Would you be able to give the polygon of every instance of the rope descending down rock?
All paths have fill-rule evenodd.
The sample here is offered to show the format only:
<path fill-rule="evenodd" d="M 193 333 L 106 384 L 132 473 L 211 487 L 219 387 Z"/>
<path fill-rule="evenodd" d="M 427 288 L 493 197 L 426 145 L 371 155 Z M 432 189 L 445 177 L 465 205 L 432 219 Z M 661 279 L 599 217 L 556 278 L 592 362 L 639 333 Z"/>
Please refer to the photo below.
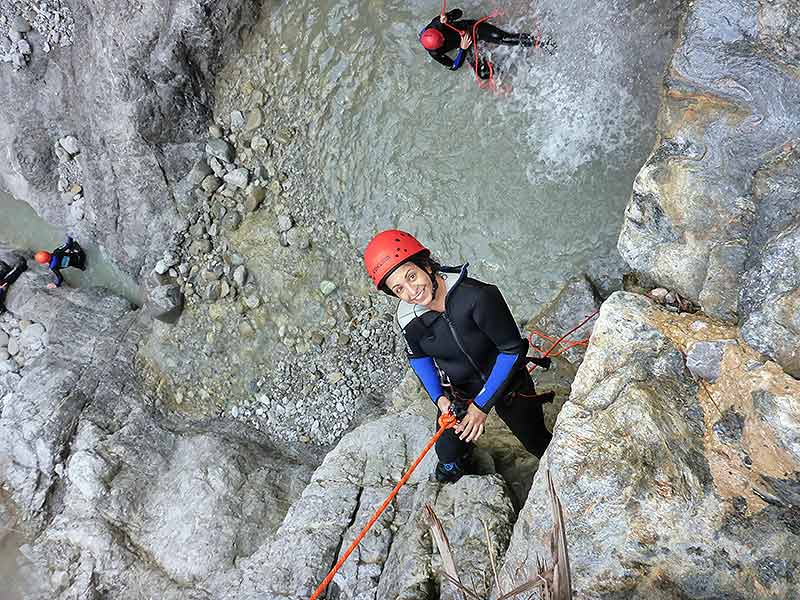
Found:
<path fill-rule="evenodd" d="M 309 600 L 316 600 L 325 590 L 335 575 L 369 530 L 388 506 L 404 484 L 408 481 L 411 475 L 445 430 L 454 427 L 457 421 L 455 416 L 448 413 L 440 416 L 438 430 L 396 485 L 383 503 L 376 511 L 336 564 L 331 570 L 312 595 Z"/>
<path fill-rule="evenodd" d="M 437 441 L 446 430 L 455 426 L 457 422 L 455 415 L 447 413 L 439 417 L 439 428 L 393 489 L 385 500 L 369 520 L 358 535 L 311 596 L 309 600 L 316 600 L 323 594 L 335 575 L 358 546 L 370 529 L 389 505 L 402 487 L 407 482 L 411 475 Z M 550 348 L 543 353 L 543 357 L 556 356 L 577 345 L 587 346 L 589 338 L 572 341 L 564 348 L 555 354 L 551 354 L 556 347 L 568 336 L 579 329 L 599 313 L 599 309 L 576 326 L 556 340 L 536 330 L 532 331 L 528 339 L 531 347 L 541 352 L 540 348 L 531 341 L 532 336 L 536 334 L 552 342 Z M 535 363 L 530 370 L 536 367 Z"/>

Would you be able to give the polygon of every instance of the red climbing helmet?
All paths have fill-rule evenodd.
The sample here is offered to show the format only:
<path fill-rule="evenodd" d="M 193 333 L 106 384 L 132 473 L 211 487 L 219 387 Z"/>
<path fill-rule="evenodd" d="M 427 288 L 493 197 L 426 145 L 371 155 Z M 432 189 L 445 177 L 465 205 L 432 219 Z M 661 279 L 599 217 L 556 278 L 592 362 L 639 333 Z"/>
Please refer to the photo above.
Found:
<path fill-rule="evenodd" d="M 37 251 L 34 256 L 35 260 L 40 264 L 45 265 L 49 264 L 51 258 L 51 254 L 45 251 Z"/>
<path fill-rule="evenodd" d="M 378 290 L 391 272 L 397 267 L 415 256 L 422 255 L 426 257 L 430 255 L 430 251 L 426 248 L 414 237 L 410 234 L 399 230 L 386 230 L 374 236 L 367 246 L 364 255 L 364 261 L 367 272 Z"/>
<path fill-rule="evenodd" d="M 420 40 L 423 46 L 428 50 L 435 50 L 440 48 L 443 46 L 445 39 L 443 34 L 438 30 L 434 28 L 429 28 L 424 31 L 420 37 Z"/>

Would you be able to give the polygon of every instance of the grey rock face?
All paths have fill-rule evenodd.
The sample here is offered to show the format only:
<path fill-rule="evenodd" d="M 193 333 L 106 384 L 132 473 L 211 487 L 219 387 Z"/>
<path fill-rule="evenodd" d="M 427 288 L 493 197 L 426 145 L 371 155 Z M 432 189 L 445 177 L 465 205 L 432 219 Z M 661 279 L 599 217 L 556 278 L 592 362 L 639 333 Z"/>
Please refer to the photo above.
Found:
<path fill-rule="evenodd" d="M 183 307 L 183 297 L 179 285 L 173 284 L 155 287 L 150 293 L 144 309 L 148 315 L 163 322 L 172 323 L 179 317 Z"/>
<path fill-rule="evenodd" d="M 205 149 L 207 154 L 224 162 L 228 163 L 232 162 L 235 155 L 235 151 L 232 145 L 223 139 L 219 138 L 212 138 L 209 139 Z"/>
<path fill-rule="evenodd" d="M 0 472 L 0 481 L 22 520 L 16 525 L 32 537 L 24 552 L 30 564 L 26 598 L 43 599 L 130 597 L 134 589 L 149 597 L 208 599 L 199 582 L 234 568 L 234 561 L 250 555 L 268 541 L 311 473 L 295 455 L 284 455 L 251 432 L 228 423 L 198 425 L 164 415 L 142 391 L 135 365 L 137 347 L 146 332 L 126 301 L 89 290 L 61 290 L 55 295 L 45 288 L 46 274 L 21 277 L 8 308 L 23 319 L 35 316 L 40 322 L 27 327 L 34 334 L 47 330 L 47 352 L 26 365 L 22 379 L 0 401 L 0 455 L 10 459 Z"/>
<path fill-rule="evenodd" d="M 221 578 L 213 584 L 218 598 L 289 600 L 307 599 L 337 559 L 337 554 L 346 549 L 432 434 L 430 420 L 422 417 L 403 415 L 384 418 L 363 426 L 344 437 L 315 473 L 300 499 L 292 507 L 272 540 L 251 557 L 241 562 L 241 572 Z M 335 578 L 329 591 L 341 598 L 427 598 L 442 584 L 438 572 L 438 555 L 434 556 L 422 520 L 422 506 L 429 501 L 443 522 L 455 552 L 455 558 L 465 575 L 478 574 L 485 568 L 486 547 L 480 518 L 485 520 L 496 548 L 502 553 L 510 536 L 513 512 L 504 484 L 498 476 L 466 476 L 456 484 L 444 486 L 427 481 L 436 461 L 432 451 L 415 472 L 407 484 Z"/>
<path fill-rule="evenodd" d="M 687 367 L 692 374 L 697 377 L 713 383 L 719 377 L 720 371 L 721 363 L 726 345 L 736 344 L 732 340 L 722 341 L 698 342 L 692 346 L 687 354 Z"/>
<path fill-rule="evenodd" d="M 230 185 L 238 188 L 243 189 L 248 185 L 250 175 L 249 172 L 246 168 L 238 168 L 226 174 L 224 177 L 225 182 Z"/>
<path fill-rule="evenodd" d="M 742 335 L 748 343 L 783 366 L 787 373 L 800 379 L 800 201 L 800 183 L 794 181 L 793 210 L 795 214 L 795 222 L 781 230 L 766 239 L 751 267 L 744 275 L 740 299 L 742 314 Z M 789 210 L 773 213 L 783 217 L 783 221 L 793 213 Z M 794 168 L 795 174 L 800 175 L 800 168 Z"/>
<path fill-rule="evenodd" d="M 217 68 L 238 42 L 240 30 L 254 22 L 258 4 L 249 0 L 234 0 L 193 2 L 182 0 L 165 10 L 161 5 L 115 0 L 99 3 L 79 1 L 70 5 L 75 21 L 73 44 L 54 53 L 34 52 L 26 71 L 18 73 L 8 68 L 0 68 L 0 146 L 9 150 L 0 165 L 0 186 L 33 206 L 43 219 L 70 228 L 78 238 L 97 241 L 125 271 L 135 276 L 158 259 L 177 220 L 175 196 L 177 182 L 184 176 L 203 147 L 196 142 L 205 132 L 211 109 L 210 96 Z M 54 151 L 55 141 L 73 132 L 80 132 L 80 163 L 86 203 L 82 212 L 73 214 L 57 193 L 58 161 Z"/>
<path fill-rule="evenodd" d="M 666 312 L 640 296 L 616 292 L 604 303 L 589 347 L 555 427 L 554 438 L 541 463 L 505 557 L 502 582 L 507 591 L 511 586 L 510 574 L 535 565 L 535 555 L 548 556 L 543 543 L 551 522 L 542 467 L 549 467 L 564 508 L 574 587 L 585 598 L 615 597 L 664 599 L 706 597 L 743 599 L 797 597 L 800 583 L 791 573 L 797 568 L 800 545 L 793 508 L 800 486 L 794 474 L 800 465 L 800 446 L 794 426 L 800 418 L 800 385 L 773 363 L 761 364 L 755 351 L 735 342 L 729 344 L 716 382 L 697 386 L 684 364 L 683 349 L 724 337 L 735 338 L 735 331 L 699 317 Z"/>
<path fill-rule="evenodd" d="M 796 107 L 800 99 L 800 77 L 795 69 L 787 69 L 800 43 L 797 27 L 790 25 L 798 7 L 792 0 L 731 2 L 724 0 L 700 0 L 689 7 L 685 25 L 666 78 L 666 88 L 660 116 L 660 140 L 635 181 L 618 246 L 621 254 L 634 269 L 649 276 L 652 280 L 700 304 L 706 313 L 732 322 L 747 318 L 751 310 L 740 294 L 747 294 L 742 279 L 745 272 L 758 271 L 763 247 L 798 219 L 797 184 L 793 196 L 780 191 L 787 172 L 776 167 L 794 159 L 793 140 L 800 136 Z M 778 357 L 779 350 L 773 347 L 769 356 Z M 767 293 L 754 303 L 766 300 Z"/>

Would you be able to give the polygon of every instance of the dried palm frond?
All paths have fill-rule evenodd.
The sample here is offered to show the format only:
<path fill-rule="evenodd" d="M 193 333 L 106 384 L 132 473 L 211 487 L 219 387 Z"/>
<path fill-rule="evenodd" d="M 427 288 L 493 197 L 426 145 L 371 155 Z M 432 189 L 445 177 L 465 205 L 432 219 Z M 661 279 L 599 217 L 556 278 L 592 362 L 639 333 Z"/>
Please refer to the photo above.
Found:
<path fill-rule="evenodd" d="M 455 588 L 457 600 L 465 600 L 464 595 L 462 590 L 466 589 L 461 582 L 457 570 L 448 539 L 440 521 L 429 503 L 424 504 L 424 514 L 428 524 L 442 560 L 443 568 L 446 578 Z"/>
<path fill-rule="evenodd" d="M 502 586 L 501 586 L 496 566 L 493 543 L 492 543 L 488 527 L 485 521 L 481 519 L 484 529 L 490 562 L 494 578 L 495 585 L 499 593 L 503 594 Z"/>
<path fill-rule="evenodd" d="M 510 600 L 538 589 L 541 600 L 573 600 L 569 559 L 562 506 L 551 477 L 549 470 L 546 470 L 546 477 L 549 498 L 553 519 L 553 526 L 549 534 L 549 544 L 553 565 L 547 565 L 537 556 L 537 573 L 532 577 L 526 568 L 528 580 L 506 593 L 502 591 L 495 561 L 494 550 L 487 524 L 483 522 L 492 570 L 497 591 L 500 595 L 496 600 Z M 430 505 L 426 504 L 424 508 L 425 516 L 442 559 L 444 573 L 444 577 L 454 588 L 457 600 L 467 600 L 465 595 L 474 600 L 484 600 L 479 594 L 465 586 L 460 580 L 447 537 L 441 524 Z M 518 571 L 517 576 L 524 575 Z"/>
<path fill-rule="evenodd" d="M 530 592 L 540 587 L 547 588 L 548 584 L 546 580 L 537 575 L 536 578 L 530 580 L 516 587 L 507 593 L 497 598 L 497 600 L 508 600 L 524 593 Z"/>
<path fill-rule="evenodd" d="M 572 600 L 573 596 L 572 591 L 570 566 L 569 561 L 562 506 L 555 489 L 549 470 L 546 470 L 546 477 L 553 519 L 553 527 L 550 534 L 550 548 L 553 561 L 552 576 L 553 600 Z"/>

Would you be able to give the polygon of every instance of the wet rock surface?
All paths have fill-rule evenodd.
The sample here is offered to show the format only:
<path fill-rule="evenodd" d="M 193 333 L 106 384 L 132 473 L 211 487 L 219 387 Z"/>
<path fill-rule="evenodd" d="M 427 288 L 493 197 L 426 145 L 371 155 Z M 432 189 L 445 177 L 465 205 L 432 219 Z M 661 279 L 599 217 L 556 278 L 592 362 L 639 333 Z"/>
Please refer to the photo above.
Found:
<path fill-rule="evenodd" d="M 800 136 L 796 107 L 800 97 L 800 78 L 795 67 L 800 36 L 796 27 L 797 3 L 785 0 L 773 2 L 702 0 L 690 6 L 666 79 L 666 88 L 659 120 L 660 140 L 636 179 L 619 242 L 619 251 L 634 269 L 699 304 L 707 314 L 742 324 L 750 343 L 797 375 L 797 230 L 799 216 L 796 139 Z"/>
<path fill-rule="evenodd" d="M 1 41 L 13 18 L 22 17 L 33 27 L 14 43 L 28 45 L 22 71 L 0 61 L 0 145 L 7 151 L 0 167 L 0 186 L 33 206 L 42 218 L 68 229 L 79 239 L 97 241 L 126 272 L 136 277 L 164 250 L 178 215 L 173 188 L 202 148 L 200 141 L 213 107 L 212 92 L 215 76 L 224 56 L 229 55 L 238 42 L 238 33 L 256 20 L 257 4 L 246 0 L 218 2 L 179 2 L 164 8 L 157 4 L 142 5 L 126 1 L 64 3 L 59 0 L 32 3 L 4 0 L 0 5 L 0 57 L 5 49 Z"/>
<path fill-rule="evenodd" d="M 541 463 L 550 469 L 563 504 L 576 595 L 589 598 L 619 595 L 664 599 L 677 597 L 789 598 L 800 592 L 794 573 L 800 551 L 795 502 L 800 456 L 792 424 L 798 422 L 800 386 L 774 363 L 761 361 L 758 354 L 736 337 L 736 329 L 698 315 L 678 315 L 664 311 L 639 295 L 616 293 L 604 304 L 587 352 L 555 428 L 554 439 Z M 505 557 L 503 585 L 509 589 L 508 574 L 535 565 L 535 555 L 548 556 L 541 544 L 550 522 L 544 478 L 537 474 Z M 686 352 L 711 340 L 727 341 L 715 383 L 697 383 L 686 367 Z"/>

